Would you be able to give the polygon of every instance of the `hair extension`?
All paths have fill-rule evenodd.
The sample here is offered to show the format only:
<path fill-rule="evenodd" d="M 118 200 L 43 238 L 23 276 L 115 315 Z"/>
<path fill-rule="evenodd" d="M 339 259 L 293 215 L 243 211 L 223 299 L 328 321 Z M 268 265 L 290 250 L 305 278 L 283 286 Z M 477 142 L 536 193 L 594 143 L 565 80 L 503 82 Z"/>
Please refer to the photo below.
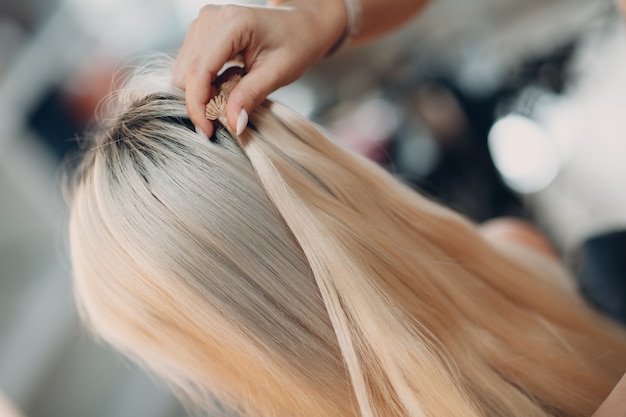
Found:
<path fill-rule="evenodd" d="M 485 240 L 468 220 L 405 187 L 378 166 L 333 144 L 312 124 L 281 105 L 267 101 L 250 115 L 250 125 L 239 138 L 220 127 L 209 142 L 190 128 L 182 92 L 171 86 L 166 65 L 138 74 L 117 97 L 113 114 L 90 141 L 72 187 L 70 241 L 76 298 L 83 320 L 103 339 L 165 379 L 174 390 L 204 409 L 216 411 L 214 399 L 236 414 L 254 416 L 438 416 L 590 416 L 626 370 L 626 337 L 623 330 L 591 310 L 575 292 L 558 281 L 566 272 L 539 255 L 516 247 L 497 247 Z"/>

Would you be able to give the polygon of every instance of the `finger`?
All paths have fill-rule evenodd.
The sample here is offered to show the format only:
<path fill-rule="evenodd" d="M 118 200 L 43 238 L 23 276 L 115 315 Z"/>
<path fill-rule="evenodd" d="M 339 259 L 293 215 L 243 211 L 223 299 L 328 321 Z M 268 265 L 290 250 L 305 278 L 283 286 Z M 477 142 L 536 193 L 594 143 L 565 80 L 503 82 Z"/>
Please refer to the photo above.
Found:
<path fill-rule="evenodd" d="M 224 64 L 233 54 L 228 48 L 222 47 L 207 51 L 203 50 L 195 53 L 195 56 L 190 58 L 187 65 L 185 81 L 186 101 L 187 108 L 190 118 L 195 125 L 200 126 L 203 130 L 206 128 L 212 132 L 212 124 L 205 117 L 205 112 L 206 104 L 214 94 L 211 93 L 212 83 L 215 79 L 217 74 Z M 216 45 L 225 44 L 218 41 Z"/>
<path fill-rule="evenodd" d="M 176 59 L 172 74 L 172 83 L 176 86 L 186 91 L 186 73 L 190 54 L 195 44 L 198 26 L 198 19 L 195 19 L 191 24 L 188 30 L 182 47 Z M 214 128 L 213 122 L 209 121 L 204 121 L 205 117 L 203 119 L 200 123 L 194 123 L 196 130 L 196 132 L 208 138 L 212 136 Z M 213 97 L 216 93 L 215 88 L 211 86 L 210 97 Z"/>
<path fill-rule="evenodd" d="M 220 8 L 213 5 L 207 5 L 202 8 L 197 18 L 192 23 L 187 33 L 186 38 L 176 63 L 173 74 L 173 81 L 176 85 L 185 90 L 186 106 L 190 118 L 198 130 L 201 130 L 209 136 L 213 133 L 213 123 L 205 119 L 205 107 L 211 96 L 211 84 L 222 65 L 229 53 L 225 42 L 214 42 L 215 48 L 206 49 L 206 39 L 217 39 L 213 23 Z"/>
<path fill-rule="evenodd" d="M 211 129 L 208 122 L 205 118 L 205 110 L 206 104 L 212 96 L 210 93 L 211 85 L 226 62 L 235 57 L 241 52 L 247 48 L 250 37 L 243 35 L 241 25 L 234 22 L 231 27 L 227 29 L 221 28 L 196 34 L 198 41 L 187 58 L 185 79 L 186 101 L 188 113 L 193 123 L 203 128 Z M 213 47 L 209 49 L 206 48 L 205 39 L 211 39 Z"/>
<path fill-rule="evenodd" d="M 247 114 L 249 114 L 260 104 L 265 100 L 267 96 L 279 88 L 291 81 L 279 70 L 273 66 L 266 63 L 253 66 L 230 93 L 227 105 L 227 117 L 229 125 L 233 131 L 240 132 L 241 128 L 241 124 L 247 122 Z"/>
<path fill-rule="evenodd" d="M 203 136 L 208 140 L 212 137 L 215 129 L 215 122 L 206 118 L 206 106 L 205 108 L 205 112 L 202 118 L 202 123 L 194 123 L 195 129 L 197 133 Z M 213 97 L 217 94 L 215 86 L 211 86 L 210 96 Z"/>

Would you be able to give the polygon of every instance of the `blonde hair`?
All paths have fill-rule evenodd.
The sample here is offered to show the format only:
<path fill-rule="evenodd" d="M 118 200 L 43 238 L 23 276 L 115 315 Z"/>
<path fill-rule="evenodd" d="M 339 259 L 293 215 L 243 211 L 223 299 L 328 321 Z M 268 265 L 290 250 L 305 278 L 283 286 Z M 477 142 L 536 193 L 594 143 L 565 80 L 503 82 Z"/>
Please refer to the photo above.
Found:
<path fill-rule="evenodd" d="M 554 270 L 518 260 L 483 239 L 469 221 L 407 188 L 374 164 L 333 144 L 314 125 L 280 105 L 267 101 L 250 115 L 250 125 L 238 139 L 220 127 L 210 142 L 192 130 L 186 113 L 183 92 L 170 85 L 167 65 L 136 77 L 117 98 L 114 115 L 91 141 L 75 178 L 71 204 L 70 239 L 76 298 L 83 320 L 103 339 L 163 377 L 178 392 L 205 409 L 227 409 L 250 416 L 587 416 L 592 414 L 626 369 L 626 339 L 623 330 L 594 313 L 579 297 L 550 278 Z"/>

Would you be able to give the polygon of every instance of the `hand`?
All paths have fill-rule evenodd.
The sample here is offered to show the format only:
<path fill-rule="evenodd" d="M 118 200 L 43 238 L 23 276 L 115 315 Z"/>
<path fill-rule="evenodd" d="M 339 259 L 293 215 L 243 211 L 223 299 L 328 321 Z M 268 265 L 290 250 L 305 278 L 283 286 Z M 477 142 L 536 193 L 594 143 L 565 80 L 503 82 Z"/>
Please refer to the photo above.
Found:
<path fill-rule="evenodd" d="M 240 133 L 247 124 L 247 115 L 273 91 L 299 78 L 309 67 L 322 58 L 342 35 L 347 17 L 342 0 L 322 0 L 315 2 L 307 0 L 282 1 L 278 7 L 226 6 L 208 5 L 202 8 L 198 16 L 189 27 L 184 43 L 176 61 L 173 74 L 173 83 L 185 90 L 188 113 L 193 123 L 210 137 L 213 132 L 213 124 L 205 118 L 205 105 L 216 92 L 210 87 L 217 74 L 226 62 L 241 56 L 247 73 L 232 91 L 227 104 L 227 119 L 232 130 Z"/>

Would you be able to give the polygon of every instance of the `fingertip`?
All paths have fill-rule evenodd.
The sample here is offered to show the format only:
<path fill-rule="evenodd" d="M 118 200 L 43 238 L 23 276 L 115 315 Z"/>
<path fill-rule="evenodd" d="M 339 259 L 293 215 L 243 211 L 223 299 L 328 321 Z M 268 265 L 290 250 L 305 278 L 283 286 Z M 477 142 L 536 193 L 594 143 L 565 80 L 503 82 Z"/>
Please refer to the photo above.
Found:
<path fill-rule="evenodd" d="M 236 134 L 237 136 L 241 135 L 247 126 L 248 124 L 248 114 L 246 110 L 242 108 L 239 113 L 237 118 L 236 127 Z"/>
<path fill-rule="evenodd" d="M 196 128 L 196 131 L 200 130 L 206 134 L 209 138 L 213 132 L 213 126 L 212 122 L 205 117 L 205 113 L 204 106 L 200 105 L 192 105 L 188 103 L 187 108 L 190 119 Z"/>
<path fill-rule="evenodd" d="M 227 119 L 231 130 L 240 134 L 239 130 L 239 126 L 242 122 L 240 121 L 242 112 L 246 112 L 246 125 L 247 123 L 247 112 L 241 102 L 235 99 L 231 93 L 227 105 Z"/>
<path fill-rule="evenodd" d="M 207 139 L 208 139 L 208 137 L 207 135 L 201 127 L 197 125 L 195 125 L 195 132 L 201 136 L 202 136 Z"/>
<path fill-rule="evenodd" d="M 210 138 L 214 135 L 215 129 L 215 121 L 205 120 L 206 123 L 205 126 L 204 130 L 207 135 L 208 138 Z"/>
<path fill-rule="evenodd" d="M 195 125 L 195 129 L 196 133 L 197 133 L 205 138 L 205 139 L 210 140 L 210 138 L 213 134 L 213 128 L 214 130 L 213 124 L 212 122 L 207 120 L 208 123 L 206 123 L 202 126 L 198 125 Z"/>
<path fill-rule="evenodd" d="M 212 121 L 206 120 L 206 123 L 204 129 L 205 134 L 209 139 L 213 136 L 214 130 L 214 124 Z"/>
<path fill-rule="evenodd" d="M 256 108 L 264 101 L 269 94 L 285 84 L 286 78 L 282 76 L 276 71 L 271 71 L 265 67 L 260 67 L 247 73 L 236 86 L 230 94 L 227 105 L 227 115 L 229 124 L 236 132 L 238 125 L 243 124 L 244 117 L 253 113 Z M 242 110 L 246 112 L 244 116 Z"/>

